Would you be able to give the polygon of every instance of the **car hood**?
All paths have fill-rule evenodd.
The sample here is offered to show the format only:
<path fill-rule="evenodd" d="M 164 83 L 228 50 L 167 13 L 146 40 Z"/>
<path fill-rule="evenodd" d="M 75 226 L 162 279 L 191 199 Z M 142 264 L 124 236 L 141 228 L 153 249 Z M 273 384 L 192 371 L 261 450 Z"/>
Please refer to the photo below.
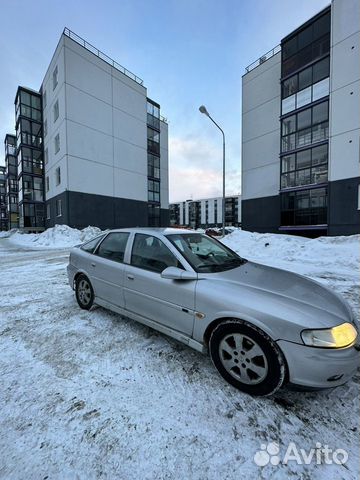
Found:
<path fill-rule="evenodd" d="M 248 261 L 243 265 L 237 268 L 218 273 L 206 275 L 206 278 L 216 282 L 227 283 L 236 288 L 236 286 L 244 288 L 253 292 L 257 291 L 260 296 L 277 298 L 277 300 L 288 305 L 290 301 L 295 310 L 301 310 L 305 307 L 313 307 L 320 314 L 326 312 L 345 321 L 352 321 L 352 314 L 347 304 L 341 297 L 334 293 L 326 287 L 316 282 L 301 275 L 288 271 Z M 199 275 L 200 278 L 205 276 Z"/>

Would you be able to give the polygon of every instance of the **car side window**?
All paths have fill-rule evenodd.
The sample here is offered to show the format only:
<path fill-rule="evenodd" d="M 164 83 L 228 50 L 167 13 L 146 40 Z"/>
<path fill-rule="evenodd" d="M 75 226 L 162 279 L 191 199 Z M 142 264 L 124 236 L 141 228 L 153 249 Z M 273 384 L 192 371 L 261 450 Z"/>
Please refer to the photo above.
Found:
<path fill-rule="evenodd" d="M 101 235 L 83 244 L 80 248 L 85 251 L 92 254 L 95 248 L 98 244 L 104 237 L 104 235 Z"/>
<path fill-rule="evenodd" d="M 103 241 L 100 245 L 96 253 L 99 256 L 111 260 L 122 263 L 124 259 L 124 255 L 129 235 L 129 233 L 121 232 L 117 233 L 110 233 Z"/>
<path fill-rule="evenodd" d="M 166 268 L 171 266 L 183 269 L 183 267 L 176 257 L 162 241 L 156 237 L 144 234 L 136 234 L 133 245 L 131 259 L 131 265 L 144 269 L 160 273 Z"/>

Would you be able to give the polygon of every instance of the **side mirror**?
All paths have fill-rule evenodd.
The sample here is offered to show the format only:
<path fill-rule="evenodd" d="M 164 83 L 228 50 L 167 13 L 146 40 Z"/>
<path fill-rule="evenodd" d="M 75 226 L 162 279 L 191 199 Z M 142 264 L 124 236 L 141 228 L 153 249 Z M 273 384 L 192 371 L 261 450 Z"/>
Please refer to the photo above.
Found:
<path fill-rule="evenodd" d="M 166 279 L 177 280 L 197 280 L 197 277 L 198 279 L 197 273 L 184 270 L 181 269 L 176 267 L 168 267 L 161 272 L 161 277 Z"/>

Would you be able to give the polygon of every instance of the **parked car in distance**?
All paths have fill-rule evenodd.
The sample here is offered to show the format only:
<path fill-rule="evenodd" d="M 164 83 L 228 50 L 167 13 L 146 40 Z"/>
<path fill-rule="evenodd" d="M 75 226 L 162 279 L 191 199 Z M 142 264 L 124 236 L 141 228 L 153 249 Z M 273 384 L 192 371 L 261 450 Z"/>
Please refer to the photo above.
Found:
<path fill-rule="evenodd" d="M 215 366 L 224 379 L 237 388 L 253 395 L 270 395 L 286 383 L 307 389 L 320 389 L 341 385 L 353 375 L 359 365 L 359 343 L 358 328 L 350 308 L 342 298 L 318 283 L 297 274 L 248 261 L 235 253 L 216 239 L 194 231 L 165 228 L 132 228 L 109 231 L 71 250 L 68 268 L 69 284 L 74 289 L 79 307 L 88 310 L 95 304 L 136 320 L 176 339 L 203 353 L 208 352 Z"/>

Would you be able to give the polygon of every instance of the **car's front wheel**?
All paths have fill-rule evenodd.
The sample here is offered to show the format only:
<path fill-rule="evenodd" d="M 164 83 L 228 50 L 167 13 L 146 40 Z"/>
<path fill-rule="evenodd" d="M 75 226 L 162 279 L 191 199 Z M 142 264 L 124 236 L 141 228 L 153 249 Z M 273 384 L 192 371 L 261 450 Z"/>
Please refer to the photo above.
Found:
<path fill-rule="evenodd" d="M 75 292 L 77 301 L 79 306 L 83 309 L 88 310 L 92 307 L 94 299 L 94 292 L 91 284 L 88 278 L 84 274 L 80 274 L 77 278 L 75 284 Z"/>
<path fill-rule="evenodd" d="M 222 377 L 235 387 L 247 393 L 254 395 L 270 395 L 279 389 L 284 382 L 286 371 L 285 359 L 277 346 L 262 330 L 247 323 L 234 320 L 229 320 L 221 323 L 214 329 L 210 337 L 209 348 L 212 361 Z"/>

